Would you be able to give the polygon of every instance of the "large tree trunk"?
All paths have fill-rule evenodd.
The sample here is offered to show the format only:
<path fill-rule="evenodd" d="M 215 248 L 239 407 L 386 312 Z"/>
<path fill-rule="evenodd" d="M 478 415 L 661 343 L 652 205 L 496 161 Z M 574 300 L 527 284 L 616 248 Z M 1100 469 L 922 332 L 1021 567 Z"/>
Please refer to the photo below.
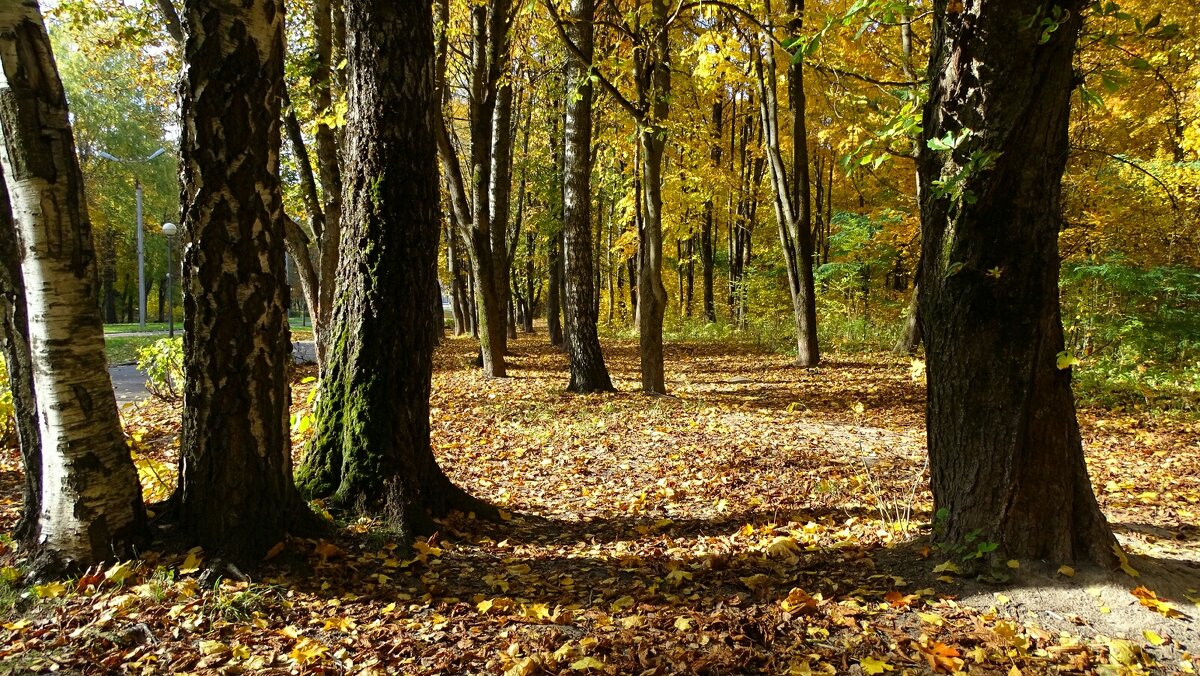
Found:
<path fill-rule="evenodd" d="M 441 516 L 451 508 L 482 510 L 487 507 L 451 484 L 437 465 L 430 442 L 429 404 L 434 334 L 427 302 L 436 289 L 436 263 L 440 222 L 435 136 L 437 101 L 433 85 L 432 19 L 428 5 L 350 0 L 345 5 L 350 40 L 349 113 L 343 253 L 332 325 L 335 336 L 316 411 L 317 431 L 299 474 L 305 492 L 342 507 L 384 511 L 406 537 L 432 531 L 432 516 Z"/>
<path fill-rule="evenodd" d="M 108 558 L 130 556 L 144 535 L 145 517 L 140 487 L 118 417 L 116 401 L 106 367 L 98 292 L 97 262 L 65 96 L 37 2 L 7 2 L 0 11 L 0 126 L 6 151 L 1 153 L 26 295 L 30 361 L 24 366 L 19 354 L 13 365 L 31 367 L 40 445 L 41 500 L 35 539 L 46 568 L 88 566 Z M 28 373 L 19 373 L 13 390 L 23 389 Z M 33 431 L 29 431 L 23 442 L 33 442 Z"/>
<path fill-rule="evenodd" d="M 0 171 L 0 348 L 7 373 L 17 437 L 21 453 L 25 481 L 21 515 L 14 529 L 14 538 L 29 545 L 36 543 L 41 499 L 41 454 L 29 337 L 28 317 L 19 246 L 6 186 Z"/>
<path fill-rule="evenodd" d="M 953 150 L 932 150 L 922 143 L 920 161 L 923 249 L 920 308 L 928 355 L 928 440 L 934 508 L 946 518 L 935 534 L 942 543 L 954 547 L 973 539 L 997 544 L 1002 557 L 1057 562 L 1113 563 L 1115 541 L 1095 499 L 1086 470 L 1071 388 L 1071 370 L 1057 368 L 1057 357 L 1064 348 L 1058 289 L 1061 178 L 1067 157 L 1073 50 L 1082 22 L 1083 1 L 979 0 L 950 12 L 948 0 L 936 0 L 930 67 L 931 89 L 923 120 L 924 139 L 960 138 Z M 1052 31 L 1028 17 L 1062 17 Z"/>
<path fill-rule="evenodd" d="M 569 391 L 583 393 L 614 390 L 598 340 L 591 238 L 591 168 L 592 88 L 589 77 L 593 52 L 593 32 L 594 0 L 572 0 L 570 10 L 571 21 L 567 30 L 580 52 L 579 58 L 569 58 L 566 68 L 566 88 L 574 94 L 566 102 L 563 154 L 563 269 L 566 290 L 564 304 L 568 355 L 570 359 Z"/>
<path fill-rule="evenodd" d="M 245 558 L 258 557 L 294 529 L 305 526 L 311 515 L 293 484 L 289 428 L 289 373 L 291 346 L 287 321 L 288 293 L 283 252 L 285 219 L 277 175 L 280 144 L 280 105 L 283 83 L 283 1 L 259 0 L 234 5 L 210 0 L 189 0 L 185 5 L 184 79 L 181 84 L 183 225 L 187 244 L 184 256 L 184 359 L 185 385 L 178 502 L 181 526 L 199 544 Z"/>

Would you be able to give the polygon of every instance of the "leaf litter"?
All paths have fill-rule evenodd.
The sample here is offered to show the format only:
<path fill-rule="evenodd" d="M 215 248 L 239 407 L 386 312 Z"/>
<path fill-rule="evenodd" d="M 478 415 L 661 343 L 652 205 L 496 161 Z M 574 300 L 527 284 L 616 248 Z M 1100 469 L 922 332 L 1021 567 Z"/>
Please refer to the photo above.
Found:
<path fill-rule="evenodd" d="M 513 342 L 509 379 L 488 380 L 469 367 L 475 344 L 448 338 L 436 355 L 432 409 L 433 441 L 440 463 L 457 483 L 503 509 L 498 523 L 459 514 L 440 523 L 439 532 L 404 552 L 381 522 L 351 517 L 334 541 L 294 539 L 279 544 L 249 576 L 231 568 L 212 576 L 204 550 L 151 552 L 71 580 L 28 586 L 21 579 L 19 550 L 0 543 L 0 672 L 70 670 L 127 673 L 503 673 L 782 673 L 1195 673 L 1200 576 L 1188 572 L 1197 559 L 1200 443 L 1195 422 L 1095 411 L 1080 414 L 1097 496 L 1128 552 L 1129 569 L 1175 567 L 1173 587 L 1080 571 L 1065 585 L 1060 562 L 1001 562 L 1014 581 L 990 585 L 969 578 L 966 564 L 928 548 L 929 499 L 923 428 L 923 373 L 910 362 L 888 356 L 838 357 L 815 369 L 797 369 L 784 357 L 741 346 L 699 343 L 667 345 L 670 397 L 637 395 L 636 346 L 625 340 L 605 345 L 618 394 L 566 395 L 565 356 L 532 335 Z M 126 409 L 125 419 L 147 500 L 161 500 L 174 488 L 179 409 L 147 401 Z M 0 527 L 11 528 L 20 505 L 19 454 L 7 448 L 0 457 Z M 310 400 L 312 366 L 295 373 L 295 413 L 302 415 Z M 297 425 L 296 448 L 312 430 Z"/>

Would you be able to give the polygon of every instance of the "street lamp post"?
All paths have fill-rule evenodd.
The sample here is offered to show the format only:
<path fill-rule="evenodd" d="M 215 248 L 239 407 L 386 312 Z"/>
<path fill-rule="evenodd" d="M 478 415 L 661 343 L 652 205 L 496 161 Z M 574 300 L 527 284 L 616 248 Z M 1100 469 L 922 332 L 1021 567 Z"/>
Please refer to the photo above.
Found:
<path fill-rule="evenodd" d="M 135 174 L 136 214 L 136 235 L 138 266 L 138 292 L 139 314 L 139 326 L 145 329 L 146 321 L 146 305 L 144 259 L 143 210 L 143 190 L 140 177 Z M 143 163 L 148 162 L 165 153 L 165 148 L 160 148 L 142 160 L 128 160 L 116 157 L 104 151 L 99 151 L 96 155 L 108 160 L 123 163 Z"/>
<path fill-rule="evenodd" d="M 178 229 L 176 225 L 167 221 L 162 227 L 162 231 L 165 236 L 167 245 L 167 270 L 166 275 L 167 287 L 168 309 L 169 337 L 173 339 L 175 326 L 174 319 L 173 288 L 173 272 L 174 266 L 172 258 L 172 244 Z"/>

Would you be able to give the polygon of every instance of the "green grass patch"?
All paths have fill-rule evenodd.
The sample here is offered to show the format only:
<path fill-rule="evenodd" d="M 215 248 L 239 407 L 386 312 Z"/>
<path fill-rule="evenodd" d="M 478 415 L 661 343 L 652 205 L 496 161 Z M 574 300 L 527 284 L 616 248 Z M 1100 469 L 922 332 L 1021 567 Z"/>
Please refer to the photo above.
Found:
<path fill-rule="evenodd" d="M 105 337 L 105 349 L 108 365 L 127 364 L 137 362 L 137 351 L 152 344 L 161 337 L 153 334 L 144 336 Z"/>

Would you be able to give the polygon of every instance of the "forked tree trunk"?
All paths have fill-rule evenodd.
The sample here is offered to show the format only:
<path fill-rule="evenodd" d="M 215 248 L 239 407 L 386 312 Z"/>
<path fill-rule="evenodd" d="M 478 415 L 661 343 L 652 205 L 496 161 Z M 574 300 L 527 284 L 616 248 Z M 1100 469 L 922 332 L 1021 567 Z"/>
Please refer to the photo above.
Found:
<path fill-rule="evenodd" d="M 769 163 L 780 242 L 787 266 L 790 296 L 792 300 L 798 364 L 802 366 L 815 366 L 820 360 L 817 333 L 813 256 L 810 175 L 807 146 L 806 100 L 803 83 L 803 60 L 789 62 L 788 70 L 788 88 L 792 122 L 792 154 L 790 166 L 784 162 L 779 135 L 776 64 L 773 39 L 766 39 L 762 58 L 756 62 L 760 99 L 759 103 L 765 150 Z M 787 28 L 790 34 L 799 35 L 803 26 L 804 0 L 789 0 L 789 12 L 792 16 Z M 765 6 L 770 13 L 770 2 Z"/>
<path fill-rule="evenodd" d="M 594 0 L 572 0 L 568 33 L 579 48 L 583 62 L 578 58 L 568 58 L 566 69 L 566 89 L 575 94 L 567 99 L 564 129 L 563 214 L 564 242 L 562 260 L 565 279 L 564 311 L 570 370 L 569 391 L 581 393 L 612 391 L 613 386 L 605 364 L 597 333 L 596 289 L 594 284 L 591 236 L 591 180 L 592 87 L 589 78 L 593 53 L 593 32 Z"/>
<path fill-rule="evenodd" d="M 22 455 L 22 465 L 25 479 L 21 515 L 14 529 L 14 537 L 28 545 L 36 543 L 41 499 L 41 453 L 34 391 L 32 358 L 29 341 L 28 315 L 18 242 L 6 187 L 0 171 L 0 345 L 7 373 L 17 437 Z"/>
<path fill-rule="evenodd" d="M 1061 179 L 1067 157 L 1073 51 L 1082 21 L 1083 1 L 981 0 L 951 8 L 949 0 L 936 0 L 930 65 L 931 89 L 923 120 L 924 139 L 958 138 L 954 150 L 932 150 L 922 143 L 920 162 L 923 250 L 920 312 L 928 350 L 928 440 L 934 508 L 946 517 L 935 537 L 951 547 L 972 540 L 996 543 L 1003 558 L 1113 564 L 1115 540 L 1097 504 L 1086 469 L 1072 392 L 1070 369 L 1057 369 L 1057 356 L 1064 348 L 1058 289 Z M 949 178 L 960 181 L 961 193 L 934 182 Z M 1032 16 L 1055 21 L 1053 31 Z"/>
<path fill-rule="evenodd" d="M 46 570 L 82 567 L 114 557 L 130 556 L 145 533 L 145 516 L 140 487 L 119 420 L 114 393 L 107 371 L 98 298 L 97 262 L 64 91 L 36 1 L 9 2 L 0 7 L 0 126 L 6 151 L 0 154 L 16 230 L 18 254 L 26 294 L 30 363 L 36 400 L 42 494 L 35 539 Z M 28 374 L 18 376 L 18 389 Z M 13 366 L 22 366 L 19 354 Z"/>
<path fill-rule="evenodd" d="M 188 242 L 184 256 L 184 361 L 185 385 L 178 502 L 182 530 L 202 545 L 240 557 L 258 557 L 290 532 L 306 527 L 312 517 L 293 483 L 289 427 L 291 345 L 287 320 L 288 294 L 283 251 L 285 217 L 277 175 L 280 145 L 280 104 L 283 85 L 283 1 L 255 0 L 237 4 L 204 0 L 185 2 L 185 74 L 181 86 L 182 129 L 182 201 L 184 232 Z"/>
<path fill-rule="evenodd" d="M 299 476 L 306 493 L 344 507 L 383 511 L 407 537 L 432 531 L 432 516 L 441 516 L 453 507 L 488 512 L 488 507 L 451 484 L 435 462 L 430 441 L 429 404 L 434 344 L 427 301 L 436 285 L 436 263 L 440 222 L 435 133 L 437 106 L 432 80 L 433 66 L 432 20 L 429 5 L 350 0 L 345 4 L 348 28 L 354 37 L 349 44 L 348 125 L 345 202 L 347 215 L 342 244 L 344 264 L 340 272 L 334 316 L 335 339 L 316 409 L 317 431 Z"/>

